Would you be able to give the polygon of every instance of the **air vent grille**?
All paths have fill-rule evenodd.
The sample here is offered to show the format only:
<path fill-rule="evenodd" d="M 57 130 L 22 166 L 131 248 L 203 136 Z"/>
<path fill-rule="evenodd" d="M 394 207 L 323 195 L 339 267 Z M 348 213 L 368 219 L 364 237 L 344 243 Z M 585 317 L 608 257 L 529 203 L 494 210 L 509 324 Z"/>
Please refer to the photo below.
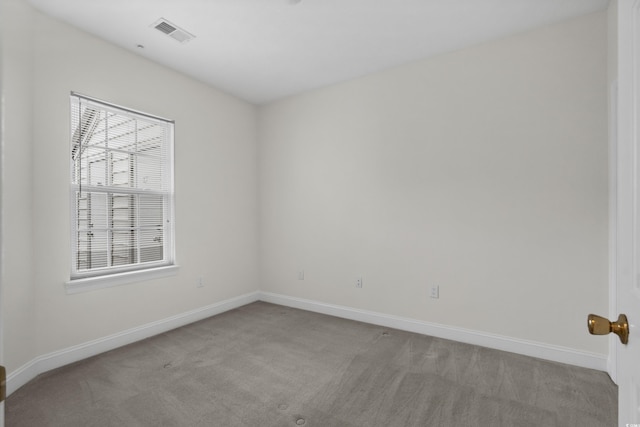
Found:
<path fill-rule="evenodd" d="M 152 25 L 153 27 L 177 41 L 181 43 L 185 43 L 189 41 L 195 37 L 194 35 L 172 23 L 163 18 L 161 18 Z"/>
<path fill-rule="evenodd" d="M 155 24 L 155 28 L 168 35 L 169 34 L 175 31 L 176 31 L 177 28 L 169 24 L 165 21 L 163 21 L 156 25 Z"/>

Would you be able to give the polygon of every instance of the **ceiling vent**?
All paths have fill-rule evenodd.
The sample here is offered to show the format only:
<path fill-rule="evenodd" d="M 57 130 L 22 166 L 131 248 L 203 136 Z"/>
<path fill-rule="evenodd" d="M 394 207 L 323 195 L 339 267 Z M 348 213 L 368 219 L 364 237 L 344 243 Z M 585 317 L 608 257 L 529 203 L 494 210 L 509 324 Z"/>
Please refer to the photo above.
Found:
<path fill-rule="evenodd" d="M 194 35 L 179 27 L 163 18 L 161 18 L 152 25 L 153 27 L 158 30 L 181 43 L 185 43 L 196 37 Z"/>

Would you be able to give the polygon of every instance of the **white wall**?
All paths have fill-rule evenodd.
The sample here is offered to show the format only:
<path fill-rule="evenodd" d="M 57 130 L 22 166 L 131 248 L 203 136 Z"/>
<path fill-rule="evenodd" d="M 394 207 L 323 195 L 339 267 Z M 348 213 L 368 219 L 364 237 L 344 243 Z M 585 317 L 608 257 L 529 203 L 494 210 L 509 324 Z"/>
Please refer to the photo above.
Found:
<path fill-rule="evenodd" d="M 2 91 L 3 101 L 2 222 L 4 354 L 9 374 L 39 357 L 258 290 L 259 278 L 262 290 L 606 355 L 606 341 L 586 335 L 585 317 L 589 312 L 604 313 L 607 307 L 607 188 L 606 15 L 601 13 L 409 65 L 278 102 L 260 109 L 38 13 L 22 0 L 2 0 Z M 176 120 L 176 237 L 179 274 L 174 277 L 72 295 L 65 294 L 63 285 L 69 276 L 69 100 L 70 90 Z M 431 284 L 441 285 L 441 299 L 427 298 Z M 365 288 L 356 291 L 353 281 L 362 274 Z M 305 269 L 305 281 L 297 281 L 297 270 Z M 205 288 L 195 288 L 199 276 L 204 278 Z"/>
<path fill-rule="evenodd" d="M 3 325 L 4 363 L 9 371 L 36 356 L 34 336 L 35 332 L 35 321 L 34 312 L 35 290 L 33 281 L 32 208 L 32 105 L 33 61 L 30 47 L 32 42 L 31 23 L 31 10 L 19 0 L 2 0 L 0 4 L 0 37 L 2 58 L 1 63 L 0 83 L 2 136 L 2 153 L 0 169 L 2 175 L 0 192 L 2 211 L 1 235 L 2 271 L 0 281 L 2 285 L 0 310 Z"/>
<path fill-rule="evenodd" d="M 33 358 L 193 310 L 257 290 L 257 186 L 256 107 L 84 33 L 35 11 L 20 0 L 12 0 L 26 13 L 11 16 L 17 26 L 24 26 L 32 39 L 21 43 L 21 55 L 32 58 L 32 63 L 4 57 L 22 76 L 6 75 L 13 90 L 27 89 L 25 103 L 8 103 L 6 115 L 28 120 L 33 110 L 33 120 L 20 126 L 20 138 L 7 138 L 5 152 L 7 167 L 3 191 L 6 235 L 3 239 L 3 251 L 11 267 L 2 278 L 6 299 L 3 305 L 6 365 L 10 373 Z M 72 90 L 114 103 L 175 120 L 176 245 L 179 268 L 178 276 L 71 295 L 65 293 L 64 284 L 69 278 L 69 95 Z M 33 242 L 13 253 L 12 245 L 19 243 L 22 232 L 31 237 L 32 230 Z M 197 277 L 203 277 L 205 288 L 196 288 Z M 32 301 L 21 301 L 30 296 L 28 289 L 33 289 Z M 28 264 L 34 273 L 23 269 Z"/>
<path fill-rule="evenodd" d="M 589 312 L 606 313 L 608 308 L 607 72 L 606 13 L 602 12 L 304 94 L 262 107 L 259 112 L 259 164 L 261 289 L 265 291 L 568 348 L 606 356 L 608 340 L 588 336 L 585 319 Z M 430 285 L 440 285 L 440 299 L 429 299 Z M 360 274 L 364 280 L 364 289 L 355 289 L 354 280 Z M 304 269 L 305 281 L 297 280 L 297 270 Z"/>

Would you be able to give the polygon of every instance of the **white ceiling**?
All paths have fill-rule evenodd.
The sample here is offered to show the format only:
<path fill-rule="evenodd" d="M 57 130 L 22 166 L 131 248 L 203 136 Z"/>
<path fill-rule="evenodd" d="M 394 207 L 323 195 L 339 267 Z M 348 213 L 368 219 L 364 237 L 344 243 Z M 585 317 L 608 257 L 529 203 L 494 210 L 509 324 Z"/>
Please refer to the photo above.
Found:
<path fill-rule="evenodd" d="M 603 9 L 607 6 L 608 0 L 29 0 L 32 4 L 42 11 L 152 60 L 170 67 L 253 103 L 260 104 L 434 55 Z M 195 40 L 182 44 L 152 27 L 159 18 L 163 18 L 195 35 Z"/>

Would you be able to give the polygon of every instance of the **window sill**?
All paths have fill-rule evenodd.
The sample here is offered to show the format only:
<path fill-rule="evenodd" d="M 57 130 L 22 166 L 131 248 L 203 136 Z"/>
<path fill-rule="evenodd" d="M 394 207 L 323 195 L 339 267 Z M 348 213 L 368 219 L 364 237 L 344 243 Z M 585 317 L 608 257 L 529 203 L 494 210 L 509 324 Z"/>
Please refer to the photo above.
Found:
<path fill-rule="evenodd" d="M 73 279 L 65 283 L 65 290 L 67 294 L 72 294 L 94 290 L 122 285 L 130 283 L 168 277 L 176 275 L 179 267 L 177 265 L 173 265 L 134 271 L 111 274 L 103 276 L 92 277 Z"/>

